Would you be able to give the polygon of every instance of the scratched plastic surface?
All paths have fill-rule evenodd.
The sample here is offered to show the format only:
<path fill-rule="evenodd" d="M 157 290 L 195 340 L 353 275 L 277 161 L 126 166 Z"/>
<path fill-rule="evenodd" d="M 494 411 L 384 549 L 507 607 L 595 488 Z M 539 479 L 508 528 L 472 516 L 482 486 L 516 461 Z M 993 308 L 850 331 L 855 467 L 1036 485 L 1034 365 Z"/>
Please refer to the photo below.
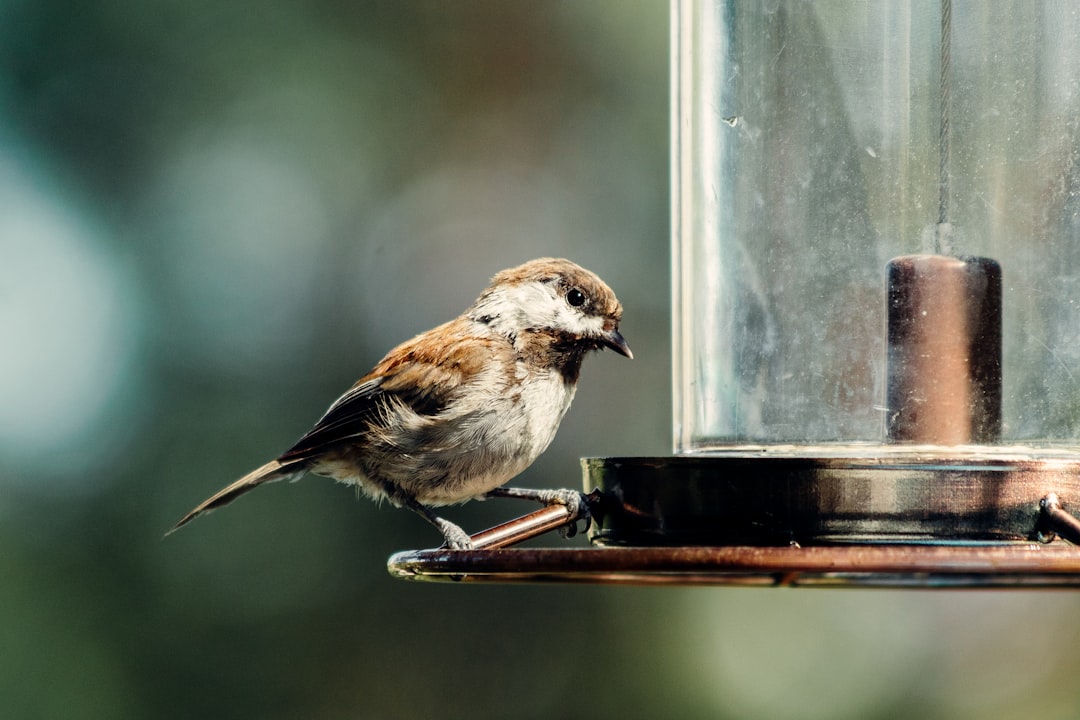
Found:
<path fill-rule="evenodd" d="M 887 441 L 886 264 L 894 258 L 923 253 L 991 258 L 1001 266 L 1001 444 L 1043 448 L 1080 446 L 1080 176 L 1080 74 L 1080 11 L 1074 3 L 955 3 L 946 24 L 941 3 L 686 2 L 679 3 L 674 19 L 673 202 L 674 445 L 677 453 L 723 450 L 734 445 L 841 445 L 845 454 Z"/>

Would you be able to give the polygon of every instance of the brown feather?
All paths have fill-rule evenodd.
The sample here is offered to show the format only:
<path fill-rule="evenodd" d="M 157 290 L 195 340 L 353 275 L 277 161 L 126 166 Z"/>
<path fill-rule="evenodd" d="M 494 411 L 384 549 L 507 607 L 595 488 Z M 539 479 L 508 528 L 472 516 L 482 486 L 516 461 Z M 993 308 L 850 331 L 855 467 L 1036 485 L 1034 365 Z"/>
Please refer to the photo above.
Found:
<path fill-rule="evenodd" d="M 416 337 L 394 348 L 366 375 L 336 401 L 310 431 L 278 458 L 284 462 L 315 457 L 341 442 L 368 433 L 371 424 L 381 421 L 380 412 L 387 403 L 403 402 L 420 415 L 437 416 L 455 396 L 467 391 L 470 384 L 499 351 L 509 352 L 509 346 L 504 339 L 480 338 L 468 334 L 463 320 L 459 318 Z"/>

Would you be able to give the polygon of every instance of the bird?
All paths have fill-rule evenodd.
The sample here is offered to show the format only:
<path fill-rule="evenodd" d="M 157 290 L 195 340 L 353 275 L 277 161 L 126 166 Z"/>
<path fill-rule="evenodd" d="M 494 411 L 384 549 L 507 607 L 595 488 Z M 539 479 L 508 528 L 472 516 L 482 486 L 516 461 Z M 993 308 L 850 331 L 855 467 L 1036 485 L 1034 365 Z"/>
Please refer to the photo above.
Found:
<path fill-rule="evenodd" d="M 503 487 L 548 448 L 576 392 L 583 358 L 592 351 L 609 349 L 632 360 L 633 353 L 619 330 L 623 309 L 613 291 L 594 273 L 564 258 L 539 258 L 495 274 L 486 288 L 461 315 L 395 347 L 333 403 L 313 427 L 285 452 L 220 490 L 183 516 L 168 535 L 200 516 L 267 482 L 298 479 L 308 472 L 356 487 L 373 500 L 414 511 L 439 530 L 449 550 L 472 549 L 471 538 L 462 528 L 437 514 L 433 508 L 493 497 L 510 497 L 568 506 L 574 529 L 580 519 L 588 523 L 588 508 L 581 493 L 570 490 Z"/>

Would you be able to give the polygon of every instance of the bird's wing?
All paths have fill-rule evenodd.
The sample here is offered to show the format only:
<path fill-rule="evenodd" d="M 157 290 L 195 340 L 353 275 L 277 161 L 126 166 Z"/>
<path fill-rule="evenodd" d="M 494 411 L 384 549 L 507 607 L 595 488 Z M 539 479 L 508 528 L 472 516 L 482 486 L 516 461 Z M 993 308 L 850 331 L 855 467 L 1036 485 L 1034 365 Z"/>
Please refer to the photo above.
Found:
<path fill-rule="evenodd" d="M 309 457 L 318 454 L 320 450 L 330 445 L 357 435 L 366 429 L 370 420 L 378 415 L 380 398 L 383 394 L 380 388 L 382 378 L 365 378 L 336 400 L 320 420 L 288 450 L 280 456 L 279 460 L 284 461 Z"/>
<path fill-rule="evenodd" d="M 455 323 L 447 323 L 392 350 L 376 367 L 333 403 L 317 424 L 278 459 L 283 462 L 315 456 L 331 445 L 365 434 L 373 423 L 377 425 L 394 404 L 403 404 L 421 416 L 435 416 L 444 411 L 454 395 L 476 378 L 497 349 L 495 340 L 482 340 L 453 332 Z"/>

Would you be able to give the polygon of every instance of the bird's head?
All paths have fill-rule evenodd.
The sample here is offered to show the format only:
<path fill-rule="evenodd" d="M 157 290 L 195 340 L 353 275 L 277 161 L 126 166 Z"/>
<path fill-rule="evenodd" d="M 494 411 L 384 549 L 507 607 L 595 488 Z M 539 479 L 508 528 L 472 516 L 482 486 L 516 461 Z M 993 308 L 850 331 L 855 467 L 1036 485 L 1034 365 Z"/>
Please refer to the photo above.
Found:
<path fill-rule="evenodd" d="M 594 349 L 609 348 L 628 358 L 634 357 L 619 329 L 622 313 L 622 307 L 612 290 L 595 274 L 565 259 L 541 258 L 498 273 L 467 313 L 470 318 L 486 324 L 513 339 L 525 333 L 546 335 L 559 346 L 572 346 L 583 351 Z"/>

